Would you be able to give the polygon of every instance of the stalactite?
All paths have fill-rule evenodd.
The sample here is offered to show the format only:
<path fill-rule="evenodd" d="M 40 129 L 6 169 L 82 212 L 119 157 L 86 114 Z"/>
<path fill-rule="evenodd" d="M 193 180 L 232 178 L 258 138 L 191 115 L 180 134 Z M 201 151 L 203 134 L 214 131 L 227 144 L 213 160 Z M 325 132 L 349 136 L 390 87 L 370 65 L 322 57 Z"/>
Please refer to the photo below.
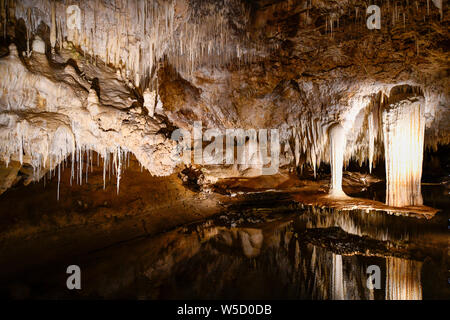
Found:
<path fill-rule="evenodd" d="M 344 300 L 345 298 L 344 285 L 343 266 L 342 259 L 342 255 L 340 255 L 332 253 L 332 276 L 331 295 L 331 299 L 334 300 Z"/>
<path fill-rule="evenodd" d="M 174 3 L 170 1 L 129 2 L 127 7 L 120 6 L 122 13 L 108 8 L 101 10 L 103 1 L 96 1 L 94 9 L 91 13 L 86 8 L 85 3 L 80 1 L 83 20 L 81 33 L 76 30 L 70 38 L 75 45 L 79 45 L 92 61 L 103 59 L 105 63 L 111 63 L 118 67 L 118 71 L 122 80 L 131 80 L 135 87 L 144 86 L 144 106 L 148 107 L 150 116 L 154 116 L 156 101 L 160 102 L 154 89 L 155 81 L 146 78 L 154 71 L 163 55 L 180 70 L 192 72 L 204 63 L 219 66 L 236 57 L 243 62 L 252 60 L 245 54 L 250 51 L 245 43 L 237 40 L 229 29 L 227 17 L 228 12 L 225 7 L 217 11 L 215 5 L 204 4 L 201 9 L 215 14 L 206 17 L 191 15 L 182 23 L 178 23 L 179 18 L 174 16 Z M 314 176 L 323 161 L 330 160 L 333 170 L 332 192 L 341 191 L 342 169 L 345 155 L 338 154 L 338 148 L 333 146 L 328 159 L 326 129 L 331 119 L 320 119 L 310 115 L 301 115 L 293 131 L 295 146 L 294 152 L 296 166 L 303 166 L 305 161 L 313 167 Z M 80 142 L 80 138 L 75 138 L 76 152 L 72 154 L 71 181 L 77 173 L 77 182 L 81 184 L 84 170 L 86 182 L 91 159 L 89 147 Z M 69 31 L 64 29 L 66 25 L 65 17 L 56 20 L 54 12 L 60 12 L 65 9 L 64 3 L 52 1 L 51 26 L 51 44 L 53 50 L 57 39 L 61 47 Z M 104 159 L 104 188 L 107 168 L 111 166 L 109 153 L 114 152 L 119 165 L 108 171 L 109 175 L 114 172 L 118 177 L 117 186 L 118 191 L 122 164 L 122 153 L 110 146 L 104 150 L 95 150 L 101 153 Z M 372 114 L 368 119 L 368 150 L 369 168 L 371 172 L 376 151 L 375 143 L 376 137 Z M 18 17 L 25 16 L 27 24 L 27 42 L 32 39 L 35 26 L 30 8 L 19 7 Z M 36 176 L 47 167 L 46 160 L 38 160 L 40 155 L 34 154 L 33 159 L 36 164 Z M 93 116 L 98 114 L 98 97 L 94 97 L 95 91 L 91 90 L 88 100 L 95 98 L 94 104 L 87 107 Z M 335 16 L 327 14 L 326 21 L 326 32 L 328 32 L 328 18 L 332 37 Z M 106 28 L 102 21 L 114 18 L 116 28 Z M 394 24 L 400 17 L 400 11 L 395 4 L 392 20 Z M 340 137 L 332 142 L 338 145 L 344 141 L 344 146 L 340 152 L 345 153 L 345 138 Z M 24 148 L 23 135 L 19 147 Z M 86 152 L 86 168 L 82 163 Z M 360 163 L 365 155 L 358 156 Z M 355 8 L 357 19 L 359 8 Z M 59 163 L 54 159 L 49 159 L 53 163 Z M 405 12 L 402 12 L 405 25 Z M 339 29 L 339 16 L 336 23 Z M 196 8 L 190 8 L 194 13 Z M 332 134 L 329 141 L 333 141 Z M 419 43 L 417 39 L 417 52 Z M 20 156 L 22 161 L 22 149 Z"/>
<path fill-rule="evenodd" d="M 299 138 L 295 129 L 294 127 L 293 132 L 293 133 L 295 144 L 294 151 L 295 161 L 295 165 L 298 166 L 300 162 L 300 145 Z"/>

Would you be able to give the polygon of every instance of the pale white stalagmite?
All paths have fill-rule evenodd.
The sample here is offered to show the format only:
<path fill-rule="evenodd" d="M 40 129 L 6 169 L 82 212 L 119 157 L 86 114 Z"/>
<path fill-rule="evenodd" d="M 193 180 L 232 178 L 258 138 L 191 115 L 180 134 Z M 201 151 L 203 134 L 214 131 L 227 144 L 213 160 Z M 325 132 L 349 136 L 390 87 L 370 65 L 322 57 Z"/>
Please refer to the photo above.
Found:
<path fill-rule="evenodd" d="M 50 41 L 52 53 L 54 53 L 56 44 L 56 28 L 57 30 L 56 23 L 56 12 L 55 1 L 52 1 L 51 14 L 51 20 L 50 37 Z"/>
<path fill-rule="evenodd" d="M 346 196 L 342 189 L 342 180 L 343 168 L 344 154 L 346 146 L 346 142 L 345 131 L 341 124 L 336 124 L 331 127 L 329 131 L 330 145 L 330 156 L 331 172 L 332 176 L 331 178 L 330 195 L 339 197 L 340 196 Z"/>
<path fill-rule="evenodd" d="M 306 162 L 312 166 L 315 177 L 317 170 L 323 160 L 325 155 L 324 152 L 327 140 L 326 128 L 320 120 L 316 118 L 312 118 L 307 115 L 299 119 L 299 124 L 295 127 L 293 131 L 295 144 L 294 149 L 294 153 L 296 158 L 296 162 L 300 163 L 301 154 L 305 156 Z M 304 162 L 299 165 L 303 166 Z"/>
<path fill-rule="evenodd" d="M 386 177 L 386 204 L 396 206 L 422 205 L 421 184 L 424 138 L 425 121 L 423 112 L 424 110 L 424 102 L 423 98 L 411 98 L 400 102 L 383 111 L 383 130 L 385 149 Z"/>

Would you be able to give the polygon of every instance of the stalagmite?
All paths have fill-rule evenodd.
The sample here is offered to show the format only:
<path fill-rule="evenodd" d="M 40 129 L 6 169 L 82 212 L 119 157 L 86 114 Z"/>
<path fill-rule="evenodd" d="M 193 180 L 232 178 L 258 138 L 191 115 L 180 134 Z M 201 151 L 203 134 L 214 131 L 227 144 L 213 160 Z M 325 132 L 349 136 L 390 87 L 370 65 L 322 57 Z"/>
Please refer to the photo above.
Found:
<path fill-rule="evenodd" d="M 393 206 L 401 206 L 422 205 L 421 184 L 425 123 L 424 114 L 424 102 L 423 98 L 411 98 L 389 106 L 389 109 L 384 110 L 382 115 L 383 119 L 383 130 L 385 149 L 386 175 L 386 204 Z"/>
<path fill-rule="evenodd" d="M 296 130 L 294 131 L 295 141 L 294 153 L 295 157 L 295 165 L 298 166 L 300 162 L 300 144 Z"/>
<path fill-rule="evenodd" d="M 88 104 L 87 103 L 87 108 L 92 117 L 99 115 L 97 114 L 101 113 L 99 103 L 99 99 L 95 90 L 90 88 L 87 100 Z"/>
<path fill-rule="evenodd" d="M 369 116 L 368 121 L 369 131 L 368 129 L 369 139 L 369 172 L 372 173 L 373 164 L 374 156 L 374 145 L 375 141 L 374 128 L 374 120 L 373 118 L 374 116 L 372 112 Z"/>
<path fill-rule="evenodd" d="M 344 128 L 340 124 L 336 124 L 331 127 L 329 131 L 330 147 L 330 160 L 332 179 L 331 177 L 330 195 L 336 197 L 341 197 L 346 196 L 342 189 L 342 180 L 343 168 L 344 154 L 346 146 L 346 140 Z"/>

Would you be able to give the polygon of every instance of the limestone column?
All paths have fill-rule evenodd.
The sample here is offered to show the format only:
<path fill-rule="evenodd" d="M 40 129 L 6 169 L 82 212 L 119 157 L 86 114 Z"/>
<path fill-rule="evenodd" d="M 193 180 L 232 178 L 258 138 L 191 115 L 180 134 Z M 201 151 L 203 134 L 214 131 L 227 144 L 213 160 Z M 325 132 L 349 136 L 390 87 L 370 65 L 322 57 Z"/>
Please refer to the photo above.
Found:
<path fill-rule="evenodd" d="M 342 182 L 344 154 L 346 146 L 346 140 L 344 128 L 340 124 L 336 124 L 331 127 L 329 131 L 330 147 L 330 152 L 331 178 L 330 195 L 338 197 L 345 196 L 345 194 L 342 189 Z"/>

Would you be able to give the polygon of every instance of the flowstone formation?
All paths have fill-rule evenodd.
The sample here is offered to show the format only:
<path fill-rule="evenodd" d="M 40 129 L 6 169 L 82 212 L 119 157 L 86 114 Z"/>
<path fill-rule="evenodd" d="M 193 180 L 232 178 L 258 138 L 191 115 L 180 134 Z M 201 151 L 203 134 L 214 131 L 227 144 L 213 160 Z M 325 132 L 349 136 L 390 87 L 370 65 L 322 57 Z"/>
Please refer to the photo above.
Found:
<path fill-rule="evenodd" d="M 345 197 L 342 188 L 342 172 L 351 163 L 357 163 L 371 172 L 380 163 L 386 163 L 387 206 L 417 206 L 422 204 L 420 187 L 423 150 L 450 143 L 449 79 L 448 74 L 448 8 L 439 1 L 385 1 L 378 3 L 381 23 L 374 29 L 368 27 L 366 13 L 370 3 L 358 0 L 334 1 L 321 0 L 251 1 L 238 0 L 208 1 L 199 0 L 141 1 L 136 0 L 96 1 L 4 0 L 0 3 L 2 47 L 0 65 L 1 82 L 0 103 L 0 155 L 6 167 L 1 179 L 2 191 L 15 184 L 18 163 L 23 174 L 30 165 L 34 174 L 25 174 L 27 183 L 38 180 L 46 173 L 59 174 L 62 165 L 69 165 L 79 184 L 85 179 L 93 161 L 93 151 L 102 158 L 105 171 L 116 175 L 118 186 L 124 165 L 130 153 L 154 175 L 170 175 L 178 164 L 172 153 L 177 144 L 169 137 L 177 127 L 191 132 L 195 121 L 201 121 L 206 129 L 277 129 L 280 137 L 279 170 L 302 173 L 310 170 L 316 180 L 324 165 L 331 165 L 331 179 L 326 191 L 333 198 Z M 219 178 L 260 175 L 265 171 L 247 164 L 230 167 L 203 164 L 191 170 L 201 170 L 205 181 L 215 181 Z M 250 149 L 262 141 L 256 140 L 245 144 Z"/>

